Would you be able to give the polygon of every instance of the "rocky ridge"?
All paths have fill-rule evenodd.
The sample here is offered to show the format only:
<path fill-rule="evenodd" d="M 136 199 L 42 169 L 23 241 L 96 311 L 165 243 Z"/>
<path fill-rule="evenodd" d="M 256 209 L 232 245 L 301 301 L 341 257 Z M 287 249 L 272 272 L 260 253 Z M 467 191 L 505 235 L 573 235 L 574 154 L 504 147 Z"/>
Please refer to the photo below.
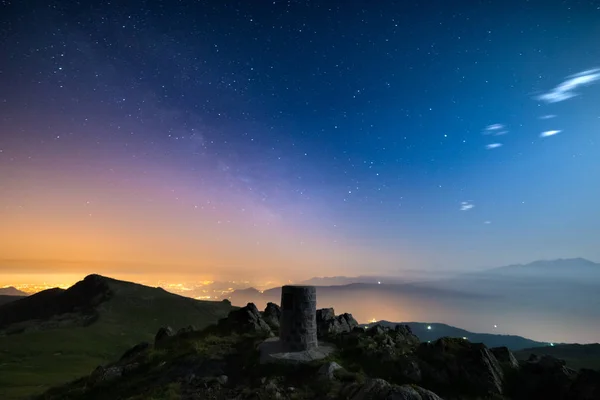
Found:
<path fill-rule="evenodd" d="M 469 399 L 527 399 L 588 400 L 600 398 L 600 372 L 588 370 L 577 372 L 566 367 L 563 361 L 550 357 L 533 357 L 520 364 L 507 348 L 488 348 L 484 345 L 461 339 L 443 338 L 430 343 L 421 343 L 408 326 L 400 325 L 390 328 L 377 325 L 366 329 L 359 327 L 350 314 L 335 315 L 333 308 L 317 310 L 318 339 L 336 346 L 336 351 L 330 358 L 300 365 L 262 365 L 258 363 L 257 346 L 267 338 L 277 335 L 279 307 L 271 302 L 262 313 L 252 303 L 233 311 L 215 325 L 200 331 L 191 327 L 175 332 L 167 326 L 157 332 L 154 344 L 142 343 L 130 349 L 114 364 L 99 367 L 88 376 L 62 387 L 49 390 L 39 399 L 100 399 L 109 398 L 132 399 L 152 398 L 179 399 L 374 399 L 436 400 Z"/>

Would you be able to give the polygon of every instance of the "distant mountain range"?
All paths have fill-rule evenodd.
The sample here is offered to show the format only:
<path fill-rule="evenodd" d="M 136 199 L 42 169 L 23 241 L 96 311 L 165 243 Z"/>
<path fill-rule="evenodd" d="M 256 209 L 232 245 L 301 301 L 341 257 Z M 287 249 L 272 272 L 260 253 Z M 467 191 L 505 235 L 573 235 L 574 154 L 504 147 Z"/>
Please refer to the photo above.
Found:
<path fill-rule="evenodd" d="M 27 296 L 28 294 L 15 288 L 15 287 L 10 286 L 8 287 L 0 288 L 0 295 L 3 296 Z"/>
<path fill-rule="evenodd" d="M 461 326 L 471 331 L 488 332 L 493 329 L 503 333 L 511 333 L 535 338 L 542 342 L 571 342 L 588 343 L 600 341 L 600 275 L 600 264 L 580 258 L 532 262 L 522 265 L 513 265 L 476 272 L 460 274 L 450 278 L 410 283 L 396 283 L 388 277 L 385 281 L 376 281 L 377 276 L 313 278 L 302 283 L 317 285 L 318 307 L 332 307 L 341 311 L 350 310 L 359 322 L 366 323 L 372 319 L 394 321 L 435 321 L 453 326 Z M 280 288 L 274 288 L 261 292 L 252 288 L 232 292 L 230 299 L 234 305 L 243 305 L 252 301 L 262 308 L 268 301 L 280 303 Z"/>
<path fill-rule="evenodd" d="M 434 341 L 443 337 L 464 338 L 474 343 L 482 343 L 489 347 L 498 347 L 507 346 L 511 351 L 533 348 L 543 347 L 551 345 L 550 343 L 539 342 L 519 336 L 484 333 L 475 333 L 445 324 L 435 323 L 407 322 L 400 322 L 398 323 L 386 321 L 379 321 L 372 323 L 362 325 L 364 326 L 372 326 L 378 324 L 383 326 L 392 328 L 399 324 L 408 325 L 416 336 L 422 341 Z"/>

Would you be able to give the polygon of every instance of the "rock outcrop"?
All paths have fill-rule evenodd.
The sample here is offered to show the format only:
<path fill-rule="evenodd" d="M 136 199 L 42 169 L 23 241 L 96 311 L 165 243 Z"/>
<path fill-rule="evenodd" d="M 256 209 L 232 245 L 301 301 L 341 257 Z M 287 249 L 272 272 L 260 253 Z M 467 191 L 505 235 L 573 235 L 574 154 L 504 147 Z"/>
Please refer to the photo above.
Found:
<path fill-rule="evenodd" d="M 519 364 L 517 360 L 512 353 L 507 347 L 497 347 L 489 349 L 494 355 L 500 364 L 505 368 L 514 369 L 519 368 Z"/>
<path fill-rule="evenodd" d="M 432 392 L 415 385 L 404 385 L 400 386 L 391 384 L 383 379 L 370 379 L 361 384 L 357 383 L 348 386 L 342 389 L 340 397 L 352 400 L 443 400 L 438 396 Z"/>
<path fill-rule="evenodd" d="M 331 380 L 335 379 L 335 375 L 336 371 L 344 369 L 337 363 L 335 362 L 329 362 L 324 364 L 320 367 L 318 371 L 318 375 L 320 379 Z"/>
<path fill-rule="evenodd" d="M 155 336 L 155 346 L 166 339 L 167 338 L 173 337 L 175 334 L 174 330 L 170 327 L 169 326 L 165 327 L 161 327 Z"/>
<path fill-rule="evenodd" d="M 574 397 L 569 395 L 571 386 L 576 378 L 577 374 L 574 370 L 567 368 L 565 361 L 549 356 L 538 356 L 532 354 L 528 360 L 520 364 L 520 371 L 512 385 L 510 396 L 514 399 L 521 400 L 533 398 L 548 399 L 578 399 L 586 397 Z M 596 382 L 596 389 L 600 386 L 600 382 Z"/>
<path fill-rule="evenodd" d="M 126 362 L 132 360 L 136 358 L 141 354 L 144 353 L 149 350 L 150 346 L 150 344 L 146 342 L 142 342 L 134 346 L 128 350 L 124 353 L 119 361 L 120 362 Z"/>
<path fill-rule="evenodd" d="M 262 316 L 264 320 L 269 326 L 272 330 L 279 330 L 280 324 L 281 310 L 279 306 L 274 303 L 268 302 L 265 309 L 262 313 Z"/>
<path fill-rule="evenodd" d="M 324 338 L 343 333 L 350 332 L 356 327 L 358 327 L 357 321 L 353 318 L 351 314 L 345 313 L 336 317 L 333 308 L 318 309 L 316 317 L 317 321 L 317 336 L 320 338 Z"/>
<path fill-rule="evenodd" d="M 236 310 L 231 311 L 226 318 L 219 320 L 218 327 L 228 332 L 247 333 L 260 333 L 268 335 L 272 335 L 271 329 L 265 321 L 256 306 L 252 303 L 248 303 L 246 306 Z"/>
<path fill-rule="evenodd" d="M 504 374 L 500 364 L 492 352 L 484 344 L 471 343 L 467 340 L 450 338 L 441 338 L 434 342 L 421 344 L 416 353 L 420 361 L 425 386 L 429 387 L 435 390 L 442 389 L 446 392 L 458 391 L 458 392 L 484 396 L 503 393 Z"/>

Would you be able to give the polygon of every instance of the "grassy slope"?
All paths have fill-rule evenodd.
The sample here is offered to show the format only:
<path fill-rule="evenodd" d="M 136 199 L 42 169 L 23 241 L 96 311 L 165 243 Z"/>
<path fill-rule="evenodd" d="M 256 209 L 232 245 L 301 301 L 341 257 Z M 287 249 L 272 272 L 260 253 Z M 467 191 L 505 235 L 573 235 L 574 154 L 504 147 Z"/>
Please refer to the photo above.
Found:
<path fill-rule="evenodd" d="M 566 361 L 568 367 L 576 370 L 584 368 L 600 370 L 600 344 L 588 344 L 587 345 L 575 344 L 560 345 L 537 348 L 524 349 L 515 353 L 515 358 L 522 360 L 528 359 L 531 354 L 544 355 L 550 355 Z"/>
<path fill-rule="evenodd" d="M 97 366 L 118 358 L 128 348 L 142 341 L 152 342 L 156 331 L 162 326 L 168 325 L 176 329 L 192 324 L 199 329 L 227 315 L 232 307 L 223 303 L 199 301 L 171 294 L 162 290 L 123 282 L 113 281 L 110 285 L 115 294 L 111 299 L 99 306 L 100 319 L 89 327 L 75 326 L 0 337 L 0 398 L 7 400 L 41 392 L 51 386 L 63 383 L 89 373 Z"/>
<path fill-rule="evenodd" d="M 0 305 L 6 304 L 10 302 L 18 300 L 23 298 L 27 296 L 22 296 L 4 295 L 0 294 Z"/>

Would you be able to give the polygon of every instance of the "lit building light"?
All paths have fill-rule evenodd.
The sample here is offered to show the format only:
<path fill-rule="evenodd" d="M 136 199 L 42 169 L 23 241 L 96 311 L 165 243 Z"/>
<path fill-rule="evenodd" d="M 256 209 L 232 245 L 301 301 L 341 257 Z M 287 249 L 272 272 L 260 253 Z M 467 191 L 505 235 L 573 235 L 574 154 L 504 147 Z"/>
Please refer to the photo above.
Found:
<path fill-rule="evenodd" d="M 431 330 L 432 328 L 429 324 L 427 327 L 428 330 Z"/>

